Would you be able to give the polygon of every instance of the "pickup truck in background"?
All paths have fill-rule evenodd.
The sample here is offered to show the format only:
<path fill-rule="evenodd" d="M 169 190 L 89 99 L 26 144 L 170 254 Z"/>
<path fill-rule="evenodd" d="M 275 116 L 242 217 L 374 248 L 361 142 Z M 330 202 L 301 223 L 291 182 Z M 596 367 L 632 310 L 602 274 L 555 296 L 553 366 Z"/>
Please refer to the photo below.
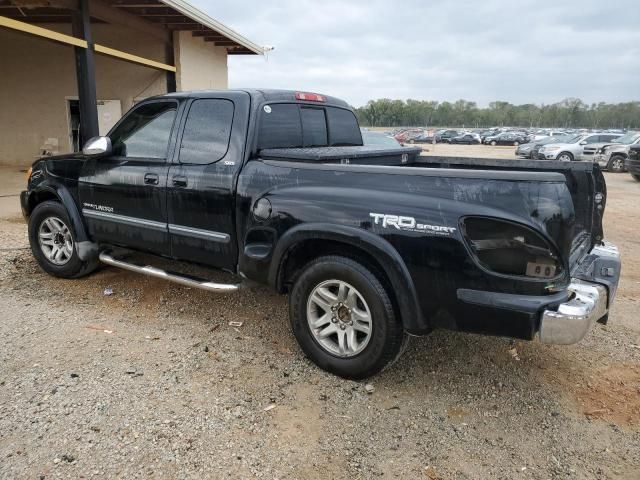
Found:
<path fill-rule="evenodd" d="M 289 297 L 291 329 L 305 354 L 320 367 L 341 376 L 356 379 L 373 375 L 399 357 L 408 335 L 423 335 L 440 328 L 563 344 L 579 342 L 596 320 L 606 322 L 620 275 L 620 259 L 615 247 L 605 242 L 602 225 L 607 189 L 598 165 L 584 162 L 513 161 L 419 156 L 420 149 L 364 145 L 356 117 L 344 101 L 322 95 L 273 89 L 176 93 L 148 99 L 134 106 L 106 136 L 89 140 L 82 153 L 43 158 L 33 164 L 21 202 L 33 255 L 44 271 L 62 278 L 76 278 L 90 273 L 100 262 L 218 293 L 241 291 L 244 279 L 264 284 Z M 223 284 L 134 262 L 118 253 L 124 250 L 146 252 L 175 261 L 176 267 L 188 263 L 231 272 L 238 282 Z"/>

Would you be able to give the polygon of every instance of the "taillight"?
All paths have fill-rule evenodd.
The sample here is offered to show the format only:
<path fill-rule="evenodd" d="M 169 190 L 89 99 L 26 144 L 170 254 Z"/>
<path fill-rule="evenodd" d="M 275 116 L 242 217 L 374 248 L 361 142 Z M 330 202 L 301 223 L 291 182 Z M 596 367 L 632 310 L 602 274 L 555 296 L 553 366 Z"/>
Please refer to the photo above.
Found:
<path fill-rule="evenodd" d="M 528 227 L 507 221 L 481 217 L 467 217 L 462 222 L 462 228 L 465 239 L 478 263 L 487 270 L 504 275 L 519 276 L 544 279 L 551 279 L 557 277 L 562 271 L 562 264 L 552 246 L 539 234 Z"/>
<path fill-rule="evenodd" d="M 298 100 L 308 101 L 319 102 L 326 102 L 326 98 L 324 96 L 317 94 L 313 93 L 297 92 L 295 94 L 295 98 Z"/>

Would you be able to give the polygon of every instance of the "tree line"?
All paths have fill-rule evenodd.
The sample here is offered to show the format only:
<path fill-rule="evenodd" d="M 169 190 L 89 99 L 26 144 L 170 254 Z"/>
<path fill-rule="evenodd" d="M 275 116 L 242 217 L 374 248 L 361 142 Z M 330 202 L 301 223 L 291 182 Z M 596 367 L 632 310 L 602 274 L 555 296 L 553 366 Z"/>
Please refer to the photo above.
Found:
<path fill-rule="evenodd" d="M 416 126 L 428 127 L 435 126 L 460 127 L 474 128 L 502 126 L 561 128 L 640 128 L 640 101 L 635 101 L 615 104 L 603 102 L 588 104 L 577 98 L 568 98 L 557 103 L 546 105 L 527 104 L 517 105 L 502 101 L 491 102 L 486 108 L 477 107 L 476 102 L 461 100 L 450 102 L 425 101 L 412 99 L 404 100 L 381 99 L 371 100 L 364 106 L 354 109 L 362 126 L 381 126 L 385 127 Z"/>

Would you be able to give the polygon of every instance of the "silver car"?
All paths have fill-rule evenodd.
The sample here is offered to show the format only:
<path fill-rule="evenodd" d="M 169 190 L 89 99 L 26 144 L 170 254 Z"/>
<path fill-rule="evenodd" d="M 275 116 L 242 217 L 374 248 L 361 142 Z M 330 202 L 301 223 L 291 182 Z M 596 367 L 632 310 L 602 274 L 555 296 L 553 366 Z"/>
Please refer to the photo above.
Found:
<path fill-rule="evenodd" d="M 582 157 L 585 146 L 593 144 L 611 141 L 622 136 L 622 134 L 604 133 L 596 134 L 578 135 L 564 143 L 553 143 L 542 146 L 538 153 L 538 159 L 547 160 L 574 161 L 578 160 Z"/>
<path fill-rule="evenodd" d="M 584 159 L 589 160 L 591 159 L 602 167 L 612 172 L 623 172 L 626 170 L 625 165 L 625 161 L 628 157 L 629 150 L 631 145 L 640 144 L 640 132 L 630 132 L 609 143 L 594 145 L 596 148 L 590 159 L 586 154 Z M 587 149 L 585 146 L 585 154 Z"/>

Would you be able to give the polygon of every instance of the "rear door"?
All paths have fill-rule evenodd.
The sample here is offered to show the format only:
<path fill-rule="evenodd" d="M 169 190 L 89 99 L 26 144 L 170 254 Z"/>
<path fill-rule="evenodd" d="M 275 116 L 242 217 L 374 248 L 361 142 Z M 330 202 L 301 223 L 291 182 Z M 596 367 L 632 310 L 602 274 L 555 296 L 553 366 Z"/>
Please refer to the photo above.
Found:
<path fill-rule="evenodd" d="M 187 106 L 178 148 L 168 175 L 167 197 L 168 209 L 168 226 L 172 257 L 233 271 L 237 262 L 238 249 L 235 233 L 235 185 L 242 163 L 245 145 L 250 102 L 248 94 L 243 92 L 218 93 L 215 97 L 194 99 Z"/>
<path fill-rule="evenodd" d="M 175 142 L 175 126 L 178 109 L 178 101 L 166 99 L 144 102 L 128 113 L 116 126 L 110 135 L 113 147 L 113 155 L 96 158 L 89 157 L 86 161 L 80 178 L 79 191 L 82 212 L 92 236 L 100 242 L 116 244 L 160 254 L 169 254 L 169 241 L 167 225 L 166 182 L 168 167 L 167 159 Z"/>

